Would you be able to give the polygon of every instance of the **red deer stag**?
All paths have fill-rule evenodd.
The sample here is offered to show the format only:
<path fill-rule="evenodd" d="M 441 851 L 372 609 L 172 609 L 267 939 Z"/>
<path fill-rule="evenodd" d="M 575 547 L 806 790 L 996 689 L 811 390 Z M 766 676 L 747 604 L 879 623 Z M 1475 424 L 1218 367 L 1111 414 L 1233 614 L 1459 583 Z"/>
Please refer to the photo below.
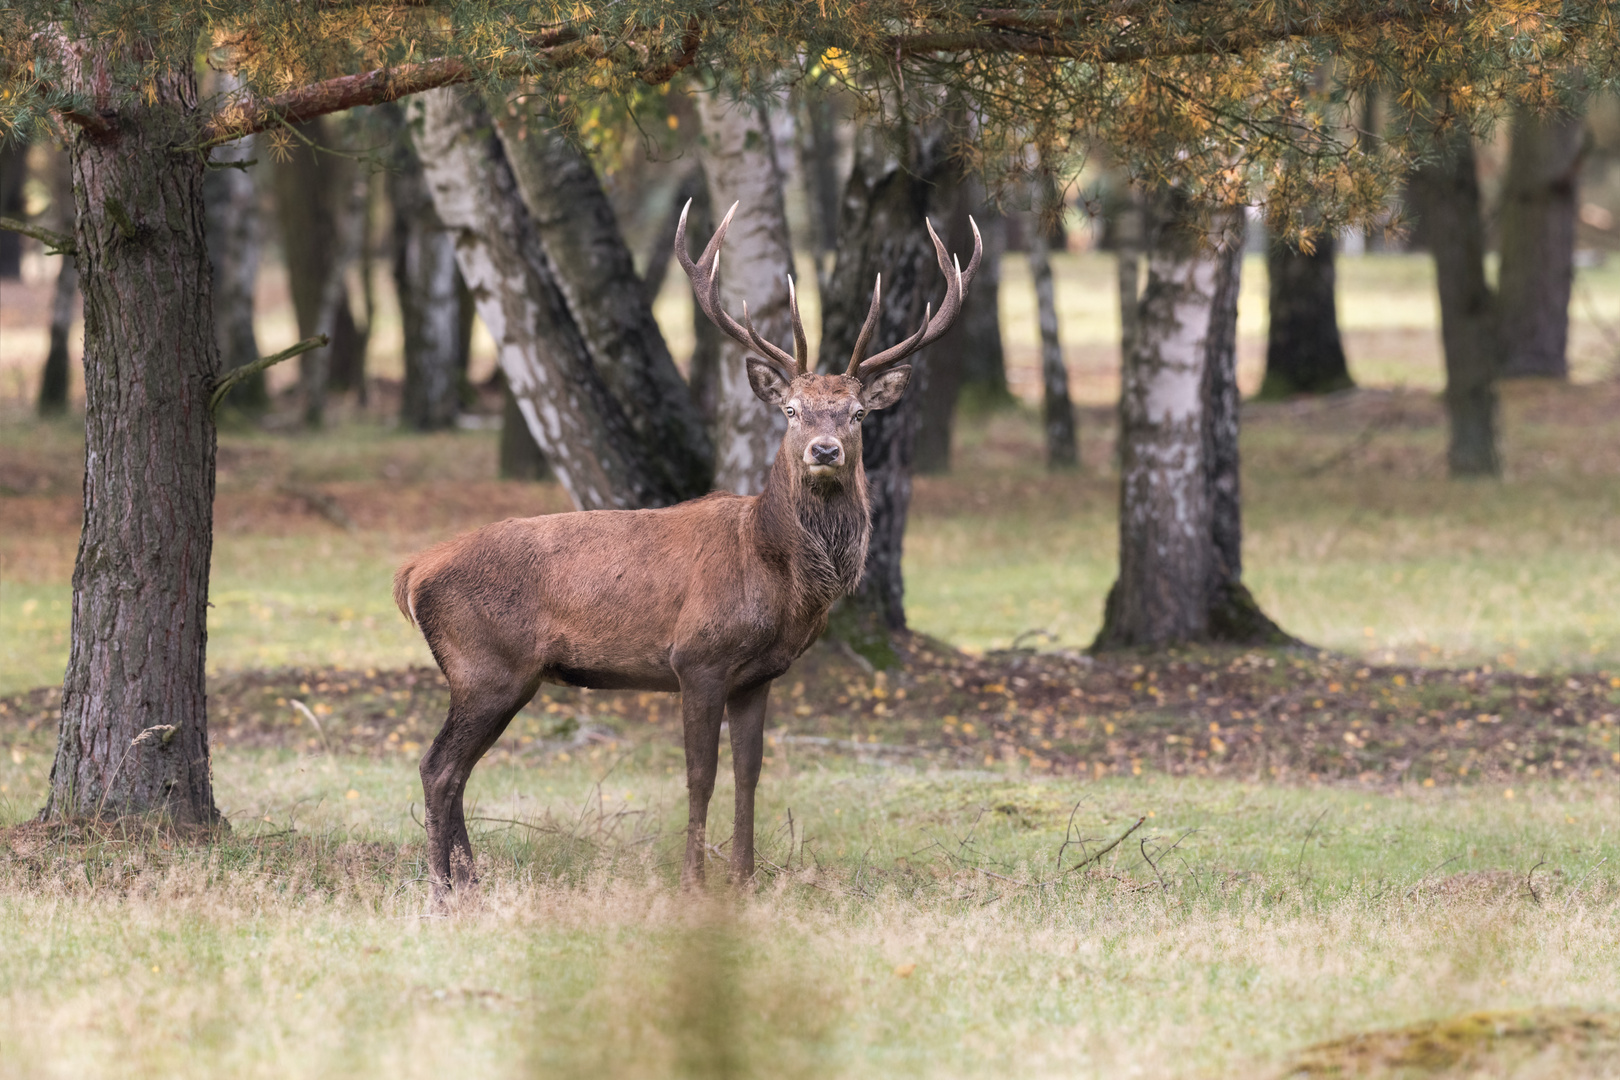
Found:
<path fill-rule="evenodd" d="M 722 492 L 659 510 L 578 512 L 502 521 L 432 548 L 405 562 L 394 579 L 395 601 L 424 635 L 451 688 L 449 716 L 421 762 L 431 876 L 436 896 L 477 881 L 462 803 L 469 773 L 544 681 L 592 688 L 681 691 L 689 801 L 683 883 L 698 884 L 704 875 L 706 815 L 715 780 L 722 717 L 729 716 L 736 784 L 732 871 L 739 882 L 754 874 L 754 796 L 761 765 L 769 686 L 823 633 L 831 604 L 854 589 L 864 569 L 871 517 L 862 458 L 862 417 L 899 401 L 913 369 L 896 363 L 939 338 L 955 320 L 982 253 L 975 226 L 974 256 L 963 270 L 929 227 L 948 290 L 936 316 L 927 311 L 918 331 L 890 349 L 865 359 L 880 313 L 881 277 L 845 373 L 815 374 L 790 279 L 794 350 L 791 355 L 760 337 L 744 309 L 741 325 L 719 306 L 719 254 L 735 205 L 695 263 L 687 251 L 683 210 L 674 247 L 708 319 L 749 350 L 747 372 L 754 394 L 786 415 L 789 425 L 762 494 L 746 498 Z"/>

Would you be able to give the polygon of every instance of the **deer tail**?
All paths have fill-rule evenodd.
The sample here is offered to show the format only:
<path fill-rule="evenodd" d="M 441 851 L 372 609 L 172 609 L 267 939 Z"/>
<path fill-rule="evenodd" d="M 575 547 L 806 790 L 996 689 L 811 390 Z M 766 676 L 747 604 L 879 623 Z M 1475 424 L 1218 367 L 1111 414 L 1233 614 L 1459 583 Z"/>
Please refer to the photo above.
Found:
<path fill-rule="evenodd" d="M 414 559 L 400 566 L 394 577 L 393 594 L 396 604 L 411 625 L 419 627 L 414 610 L 414 601 L 411 588 L 411 576 L 416 564 Z"/>

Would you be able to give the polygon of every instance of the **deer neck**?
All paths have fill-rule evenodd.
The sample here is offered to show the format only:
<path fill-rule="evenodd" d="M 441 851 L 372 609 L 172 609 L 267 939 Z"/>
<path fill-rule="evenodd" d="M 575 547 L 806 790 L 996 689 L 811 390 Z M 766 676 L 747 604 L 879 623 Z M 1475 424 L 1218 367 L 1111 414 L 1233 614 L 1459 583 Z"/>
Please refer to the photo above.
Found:
<path fill-rule="evenodd" d="M 786 567 L 793 579 L 795 592 L 803 609 L 824 612 L 836 599 L 854 590 L 864 569 L 871 525 L 866 476 L 861 462 L 837 481 L 809 480 L 787 455 L 779 452 L 759 499 L 756 521 L 761 555 Z"/>

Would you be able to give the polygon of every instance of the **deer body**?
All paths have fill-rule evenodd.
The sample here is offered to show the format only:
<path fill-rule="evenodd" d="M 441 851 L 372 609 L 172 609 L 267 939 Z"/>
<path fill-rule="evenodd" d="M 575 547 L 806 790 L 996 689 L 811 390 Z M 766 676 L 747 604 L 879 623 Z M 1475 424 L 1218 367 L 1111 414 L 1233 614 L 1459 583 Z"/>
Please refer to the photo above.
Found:
<path fill-rule="evenodd" d="M 731 866 L 738 881 L 753 875 L 753 802 L 763 754 L 764 721 L 770 685 L 823 633 L 831 605 L 859 583 L 871 528 L 859 424 L 866 411 L 892 405 L 903 394 L 911 369 L 887 366 L 943 331 L 937 319 L 862 371 L 866 332 L 846 375 L 809 374 L 795 303 L 796 354 L 790 358 L 717 310 L 714 273 L 725 223 L 695 265 L 685 251 L 684 214 L 676 249 L 710 318 L 765 356 L 746 361 L 755 395 L 785 411 L 790 424 L 762 494 L 746 498 L 721 492 L 669 508 L 633 511 L 589 511 L 501 521 L 432 548 L 407 561 L 395 575 L 395 600 L 424 635 L 451 688 L 450 714 L 422 761 L 430 871 L 436 894 L 476 881 L 462 803 L 470 771 L 544 682 L 595 688 L 680 691 L 688 779 L 689 819 L 683 881 L 703 879 L 707 811 L 716 775 L 721 721 L 729 718 L 737 788 Z M 940 315 L 959 311 L 960 293 L 978 262 L 977 251 L 967 273 L 958 270 Z M 867 326 L 875 325 L 877 294 Z"/>

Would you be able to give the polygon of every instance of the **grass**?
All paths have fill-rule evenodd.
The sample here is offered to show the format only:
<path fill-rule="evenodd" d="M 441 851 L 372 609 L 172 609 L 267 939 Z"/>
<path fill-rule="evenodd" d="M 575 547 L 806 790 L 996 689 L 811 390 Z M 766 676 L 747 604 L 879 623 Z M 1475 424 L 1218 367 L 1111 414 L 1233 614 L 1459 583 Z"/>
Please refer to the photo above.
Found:
<path fill-rule="evenodd" d="M 405 437 L 366 413 L 313 436 L 230 429 L 222 433 L 209 651 L 213 774 L 230 832 L 188 836 L 149 821 L 37 826 L 54 746 L 55 692 L 65 662 L 83 434 L 6 407 L 0 457 L 0 1075 L 854 1076 L 1605 1075 L 1620 1011 L 1620 883 L 1614 774 L 1620 767 L 1620 402 L 1606 320 L 1620 319 L 1620 269 L 1581 271 L 1574 387 L 1506 386 L 1502 483 L 1446 481 L 1428 264 L 1413 258 L 1342 259 L 1341 314 L 1360 391 L 1328 401 L 1251 406 L 1244 414 L 1246 577 L 1271 615 L 1331 655 L 1172 656 L 1086 663 L 1068 652 L 1094 635 L 1115 560 L 1112 277 L 1105 259 L 1060 259 L 1064 328 L 1082 411 L 1083 471 L 1050 477 L 1028 412 L 965 420 L 951 476 L 918 478 L 905 564 L 912 626 L 969 652 L 885 682 L 815 654 L 782 684 L 760 798 L 763 880 L 750 895 L 675 888 L 684 812 L 683 767 L 667 701 L 547 691 L 471 779 L 483 891 L 448 913 L 426 902 L 415 761 L 444 707 L 422 643 L 393 609 L 387 582 L 402 555 L 488 520 L 563 508 L 556 486 L 495 482 L 492 432 Z M 1005 296 L 1014 387 L 1028 389 L 1034 354 L 1022 264 L 1012 261 Z M 1243 308 L 1244 380 L 1257 383 L 1259 275 L 1250 270 Z M 709 832 L 724 849 L 731 792 L 725 761 Z M 319 734 L 293 721 L 294 696 L 325 718 Z M 677 328 L 686 313 L 679 293 L 659 310 Z"/>
<path fill-rule="evenodd" d="M 1497 788 L 1364 792 L 1157 779 L 1084 783 L 981 772 L 911 773 L 816 757 L 768 769 L 761 810 L 764 855 L 780 867 L 750 899 L 686 898 L 672 887 L 683 799 L 671 755 L 647 746 L 621 760 L 485 767 L 473 780 L 485 890 L 451 918 L 425 918 L 411 764 L 269 750 L 216 752 L 214 773 L 235 832 L 201 847 L 111 828 L 97 841 L 15 831 L 0 862 L 0 1061 L 5 1072 L 148 1075 L 357 1075 L 872 1076 L 1215 1076 L 1277 1069 L 1302 1047 L 1351 1033 L 1459 1013 L 1556 1005 L 1602 1012 L 1620 1003 L 1613 785 L 1538 787 L 1506 802 Z M 1098 845 L 1148 814 L 1146 826 L 1085 873 L 1057 874 L 1065 831 Z M 1 764 L 17 808 L 38 805 L 39 770 Z"/>

